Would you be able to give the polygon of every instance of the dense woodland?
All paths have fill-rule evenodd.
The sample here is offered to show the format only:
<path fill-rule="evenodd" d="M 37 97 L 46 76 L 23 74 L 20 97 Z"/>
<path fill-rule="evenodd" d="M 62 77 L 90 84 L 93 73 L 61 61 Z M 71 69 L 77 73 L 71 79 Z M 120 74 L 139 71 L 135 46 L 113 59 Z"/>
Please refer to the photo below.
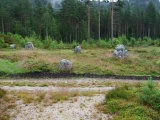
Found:
<path fill-rule="evenodd" d="M 93 39 L 98 40 L 98 4 L 92 4 L 95 2 L 83 2 L 76 0 L 63 0 L 60 10 L 55 10 L 50 3 L 46 4 L 40 0 L 36 0 L 34 3 L 29 0 L 0 0 L 0 32 L 5 34 L 9 33 L 18 34 L 24 37 L 27 36 L 29 37 L 35 34 L 43 40 L 46 36 L 50 36 L 54 40 L 60 41 L 61 40 L 66 43 L 70 43 L 76 41 L 80 43 L 84 40 L 87 40 L 88 32 L 88 12 L 90 12 L 90 38 Z M 113 9 L 114 13 L 113 14 L 114 18 L 113 27 L 113 35 L 115 38 L 124 35 L 129 39 L 132 37 L 136 39 L 140 38 L 149 37 L 153 39 L 156 39 L 160 37 L 160 15 L 159 10 L 154 1 L 156 0 L 148 0 L 146 7 L 140 5 L 134 8 L 129 2 L 125 1 L 117 0 L 119 1 L 113 3 Z M 100 13 L 100 35 L 101 39 L 108 40 L 111 36 L 111 3 L 106 1 L 101 2 Z M 145 0 L 140 0 L 139 4 Z M 136 0 L 130 0 L 131 3 Z M 90 10 L 87 8 L 90 7 Z"/>

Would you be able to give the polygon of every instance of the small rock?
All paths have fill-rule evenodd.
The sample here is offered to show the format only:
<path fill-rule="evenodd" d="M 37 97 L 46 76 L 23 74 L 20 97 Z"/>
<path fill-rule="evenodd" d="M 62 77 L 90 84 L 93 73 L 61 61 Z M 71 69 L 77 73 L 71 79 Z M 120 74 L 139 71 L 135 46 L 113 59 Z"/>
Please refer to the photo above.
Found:
<path fill-rule="evenodd" d="M 15 49 L 16 48 L 16 44 L 12 44 L 11 43 L 10 48 Z"/>
<path fill-rule="evenodd" d="M 28 42 L 25 46 L 25 49 L 28 50 L 33 50 L 34 48 L 34 46 L 32 42 Z"/>
<path fill-rule="evenodd" d="M 64 59 L 60 61 L 59 66 L 59 70 L 64 71 L 70 71 L 72 68 L 72 62 L 71 62 L 68 60 Z"/>
<path fill-rule="evenodd" d="M 121 45 L 117 45 L 115 49 L 113 55 L 115 56 L 113 57 L 119 58 L 123 58 L 128 57 L 128 51 L 125 49 L 124 45 L 120 44 Z"/>
<path fill-rule="evenodd" d="M 82 51 L 81 47 L 80 46 L 76 46 L 74 50 L 74 53 L 81 53 Z"/>

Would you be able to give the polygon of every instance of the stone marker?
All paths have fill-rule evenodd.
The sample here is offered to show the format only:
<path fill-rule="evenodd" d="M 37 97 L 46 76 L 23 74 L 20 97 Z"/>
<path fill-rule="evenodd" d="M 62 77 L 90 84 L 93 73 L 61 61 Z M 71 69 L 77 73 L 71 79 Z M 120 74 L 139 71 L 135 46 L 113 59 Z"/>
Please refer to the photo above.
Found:
<path fill-rule="evenodd" d="M 27 42 L 26 46 L 25 44 L 25 49 L 28 50 L 33 50 L 34 48 L 34 46 L 32 42 Z"/>
<path fill-rule="evenodd" d="M 81 53 L 82 51 L 81 47 L 80 46 L 76 46 L 74 50 L 74 53 Z"/>
<path fill-rule="evenodd" d="M 12 44 L 11 43 L 10 48 L 15 49 L 16 48 L 16 44 Z"/>
<path fill-rule="evenodd" d="M 114 53 L 113 52 L 114 57 L 119 58 L 123 58 L 128 57 L 128 52 L 125 48 L 124 45 L 120 44 L 121 45 L 117 45 L 115 48 Z"/>
<path fill-rule="evenodd" d="M 70 71 L 72 68 L 72 62 L 68 61 L 70 60 L 62 59 L 59 64 L 59 70 L 64 71 Z"/>

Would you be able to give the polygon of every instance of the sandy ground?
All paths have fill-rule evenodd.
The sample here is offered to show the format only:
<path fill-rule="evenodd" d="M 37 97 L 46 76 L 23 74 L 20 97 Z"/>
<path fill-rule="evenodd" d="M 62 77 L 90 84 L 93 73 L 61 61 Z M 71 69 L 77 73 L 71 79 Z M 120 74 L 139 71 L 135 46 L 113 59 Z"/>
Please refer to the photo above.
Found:
<path fill-rule="evenodd" d="M 44 106 L 40 104 L 35 106 L 36 105 L 31 104 L 27 105 L 23 104 L 22 100 L 17 102 L 17 107 L 12 111 L 11 112 L 11 116 L 15 116 L 13 117 L 11 117 L 10 120 L 107 120 L 112 118 L 109 114 L 105 114 L 98 111 L 95 107 L 95 105 L 104 101 L 104 95 L 97 95 L 93 97 L 76 97 L 76 101 L 74 102 L 70 100 L 63 103 L 57 103 L 50 106 Z"/>
<path fill-rule="evenodd" d="M 105 101 L 105 94 L 98 94 L 91 97 L 82 96 L 78 96 L 71 99 L 62 103 L 61 102 L 55 103 L 52 104 L 47 106 L 42 103 L 36 105 L 32 103 L 30 104 L 24 104 L 22 100 L 16 101 L 16 107 L 13 109 L 9 111 L 11 116 L 10 120 L 111 120 L 112 116 L 108 114 L 105 114 L 99 111 L 98 110 L 95 106 L 96 105 Z M 41 82 L 51 82 L 56 84 L 59 83 L 74 83 L 77 85 L 75 86 L 69 86 L 61 87 L 55 86 L 41 87 L 37 86 L 33 87 L 29 86 L 0 86 L 2 88 L 8 91 L 57 91 L 61 91 L 65 88 L 68 91 L 101 91 L 99 92 L 107 91 L 113 89 L 114 89 L 114 87 L 106 86 L 108 87 L 103 86 L 99 87 L 100 86 L 93 86 L 93 83 L 108 81 L 115 82 L 136 83 L 141 82 L 145 82 L 147 81 L 129 80 L 117 80 L 103 79 L 99 79 L 93 78 L 95 79 L 87 78 L 75 78 L 77 79 L 71 78 L 73 79 L 26 79 L 20 80 L 22 79 L 16 80 L 12 79 L 4 80 L 0 80 L 0 82 L 10 82 L 8 83 L 17 82 L 23 82 L 21 81 L 28 82 L 38 83 Z M 82 83 L 88 83 L 86 84 L 90 86 L 80 86 L 78 85 Z M 159 80 L 157 83 L 160 84 Z"/>
<path fill-rule="evenodd" d="M 22 100 L 19 100 L 15 102 L 16 106 L 14 109 L 10 109 L 9 111 L 10 115 L 10 120 L 105 120 L 112 119 L 112 116 L 108 114 L 105 114 L 99 111 L 98 110 L 95 106 L 96 105 L 105 101 L 105 94 L 97 94 L 91 97 L 85 96 L 80 96 L 74 97 L 62 103 L 61 102 L 55 103 L 48 105 L 44 105 L 43 103 L 37 104 L 36 105 L 32 103 L 30 104 L 24 104 Z M 64 88 L 68 91 L 98 91 L 102 92 L 114 89 L 114 87 L 105 87 L 91 86 L 86 87 L 81 86 L 75 87 L 58 87 L 52 86 L 44 87 L 34 86 L 36 87 L 26 86 L 1 86 L 1 88 L 7 91 L 34 91 L 32 92 L 39 91 L 62 91 Z M 71 79 L 71 80 L 66 79 L 62 80 L 47 80 L 49 79 L 43 80 L 26 80 L 26 79 L 23 81 L 37 82 L 44 82 L 42 81 L 49 82 L 53 82 L 57 83 L 62 82 L 62 83 L 75 82 L 75 80 Z M 96 82 L 98 80 L 94 79 L 80 79 L 78 80 L 76 79 L 76 84 L 92 82 Z M 15 80 L 1 80 L 2 83 L 2 81 L 9 82 L 14 82 Z M 17 83 L 17 81 L 21 81 L 23 80 L 16 80 Z"/>

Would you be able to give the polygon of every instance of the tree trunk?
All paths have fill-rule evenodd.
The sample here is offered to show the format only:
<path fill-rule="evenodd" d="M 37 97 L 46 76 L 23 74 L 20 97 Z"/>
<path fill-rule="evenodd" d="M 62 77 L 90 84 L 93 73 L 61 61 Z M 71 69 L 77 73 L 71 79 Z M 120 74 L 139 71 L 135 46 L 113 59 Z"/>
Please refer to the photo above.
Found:
<path fill-rule="evenodd" d="M 89 44 L 90 40 L 90 1 L 88 0 L 88 41 L 87 41 Z"/>
<path fill-rule="evenodd" d="M 113 36 L 113 0 L 110 2 L 112 2 L 111 5 L 111 44 L 112 46 Z"/>
<path fill-rule="evenodd" d="M 156 30 L 154 25 L 154 41 L 156 38 Z"/>
<path fill-rule="evenodd" d="M 78 41 L 78 30 L 76 28 L 76 41 Z"/>
<path fill-rule="evenodd" d="M 100 44 L 100 38 L 101 40 L 100 35 L 100 0 L 98 0 L 99 4 L 98 5 L 98 41 Z"/>
<path fill-rule="evenodd" d="M 148 37 L 150 37 L 150 24 L 148 27 Z"/>
<path fill-rule="evenodd" d="M 128 36 L 128 25 L 127 23 L 126 30 L 126 36 Z"/>
<path fill-rule="evenodd" d="M 119 21 L 118 23 L 118 38 L 120 36 L 121 32 L 121 26 Z"/>
<path fill-rule="evenodd" d="M 143 27 L 141 22 L 141 28 L 140 37 L 143 38 L 142 32 L 143 34 Z"/>
<path fill-rule="evenodd" d="M 71 33 L 70 35 L 70 45 L 71 43 Z"/>
<path fill-rule="evenodd" d="M 2 33 L 4 33 L 4 22 L 2 17 Z"/>
<path fill-rule="evenodd" d="M 138 39 L 139 35 L 138 28 L 138 20 L 137 23 L 137 34 L 136 38 Z"/>
<path fill-rule="evenodd" d="M 145 31 L 144 30 L 144 23 L 143 26 L 143 34 L 142 38 L 144 38 Z"/>

